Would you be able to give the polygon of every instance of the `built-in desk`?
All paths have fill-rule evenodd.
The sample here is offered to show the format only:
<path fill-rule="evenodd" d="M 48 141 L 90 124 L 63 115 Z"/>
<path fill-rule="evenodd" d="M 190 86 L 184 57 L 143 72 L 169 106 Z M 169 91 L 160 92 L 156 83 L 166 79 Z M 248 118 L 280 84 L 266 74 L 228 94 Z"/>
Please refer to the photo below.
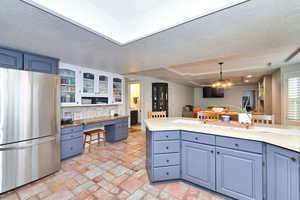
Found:
<path fill-rule="evenodd" d="M 84 131 L 91 130 L 99 129 L 104 127 L 106 131 L 106 139 L 108 143 L 112 143 L 127 139 L 128 135 L 128 116 L 117 116 L 115 117 L 104 117 L 88 119 L 74 121 L 73 124 L 61 125 L 61 160 L 69 158 L 82 153 L 84 149 L 83 148 L 83 136 Z"/>

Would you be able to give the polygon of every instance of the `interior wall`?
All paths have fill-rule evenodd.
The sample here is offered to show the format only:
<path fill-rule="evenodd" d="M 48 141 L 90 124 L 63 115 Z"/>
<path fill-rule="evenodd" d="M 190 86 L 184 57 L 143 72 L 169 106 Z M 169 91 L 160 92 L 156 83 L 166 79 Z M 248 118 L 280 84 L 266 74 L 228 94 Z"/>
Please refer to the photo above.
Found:
<path fill-rule="evenodd" d="M 275 122 L 276 124 L 280 124 L 281 122 L 281 70 L 276 70 L 272 75 L 272 112 L 275 116 Z"/>
<path fill-rule="evenodd" d="M 170 82 L 161 80 L 149 77 L 133 75 L 128 75 L 127 77 L 135 80 L 139 83 L 141 84 L 141 122 L 143 130 L 145 128 L 143 120 L 148 118 L 147 117 L 147 113 L 151 111 L 152 111 L 152 83 L 157 82 L 161 82 L 168 83 L 168 95 L 169 99 L 168 103 L 169 109 L 169 117 L 181 117 L 182 115 L 182 110 L 183 106 L 188 105 L 193 105 L 194 93 L 193 89 L 194 88 Z"/>
<path fill-rule="evenodd" d="M 194 106 L 196 107 L 200 107 L 201 109 L 205 109 L 209 106 L 224 106 L 228 107 L 232 110 L 236 110 L 236 111 L 240 110 L 242 103 L 242 96 L 247 94 L 250 90 L 255 90 L 257 89 L 257 85 L 249 85 L 245 86 L 234 86 L 228 89 L 225 89 L 224 94 L 224 98 L 203 98 L 203 88 L 194 88 Z"/>

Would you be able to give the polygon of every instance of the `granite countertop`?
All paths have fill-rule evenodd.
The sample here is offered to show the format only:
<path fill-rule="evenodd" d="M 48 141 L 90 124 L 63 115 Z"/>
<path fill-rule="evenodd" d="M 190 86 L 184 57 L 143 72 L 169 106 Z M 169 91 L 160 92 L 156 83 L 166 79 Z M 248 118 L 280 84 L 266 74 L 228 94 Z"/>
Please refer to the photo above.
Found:
<path fill-rule="evenodd" d="M 86 119 L 80 120 L 76 120 L 72 122 L 74 123 L 70 124 L 61 125 L 61 128 L 64 128 L 76 126 L 89 124 L 101 122 L 106 121 L 115 120 L 124 118 L 128 118 L 128 116 L 126 115 L 123 115 L 119 116 L 113 116 L 113 117 L 111 116 L 101 117 Z"/>
<path fill-rule="evenodd" d="M 252 140 L 257 141 L 264 142 L 282 147 L 299 152 L 300 152 L 300 127 L 290 127 L 279 125 L 274 127 L 254 126 L 248 129 L 244 128 L 228 127 L 218 125 L 214 125 L 204 124 L 197 119 L 189 118 L 167 118 L 163 119 L 148 119 L 144 120 L 147 127 L 150 131 L 176 130 L 182 130 L 216 135 L 236 138 Z"/>

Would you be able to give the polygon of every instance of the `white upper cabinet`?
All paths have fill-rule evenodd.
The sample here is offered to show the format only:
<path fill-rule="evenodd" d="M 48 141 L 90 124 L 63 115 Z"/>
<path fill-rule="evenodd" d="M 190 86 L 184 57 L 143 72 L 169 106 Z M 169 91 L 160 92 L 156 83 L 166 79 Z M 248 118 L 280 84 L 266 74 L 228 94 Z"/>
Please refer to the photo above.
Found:
<path fill-rule="evenodd" d="M 78 67 L 69 64 L 61 63 L 60 62 L 59 73 L 61 80 L 60 79 L 61 93 L 60 98 L 62 107 L 63 106 L 77 106 L 80 104 L 79 85 L 79 71 Z"/>
<path fill-rule="evenodd" d="M 88 106 L 97 105 L 118 104 L 123 104 L 124 88 L 124 80 L 123 76 L 119 75 L 92 69 L 80 67 L 63 63 L 60 63 L 60 67 L 59 72 L 61 79 L 61 106 Z"/>
<path fill-rule="evenodd" d="M 111 103 L 114 104 L 122 104 L 123 102 L 124 80 L 124 78 L 122 76 L 118 75 L 113 75 L 112 78 L 112 98 Z"/>
<path fill-rule="evenodd" d="M 80 79 L 81 85 L 80 83 L 81 89 L 80 87 L 81 96 L 84 97 L 94 97 L 96 92 L 96 73 L 95 71 L 91 69 L 81 68 L 80 71 Z"/>

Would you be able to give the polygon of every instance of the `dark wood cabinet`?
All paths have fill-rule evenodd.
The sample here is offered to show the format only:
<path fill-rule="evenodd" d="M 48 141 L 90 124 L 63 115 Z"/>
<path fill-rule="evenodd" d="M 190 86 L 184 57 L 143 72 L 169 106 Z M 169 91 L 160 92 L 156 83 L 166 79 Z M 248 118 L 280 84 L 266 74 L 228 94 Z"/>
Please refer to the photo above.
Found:
<path fill-rule="evenodd" d="M 136 125 L 138 122 L 138 110 L 131 110 L 130 115 L 130 124 L 132 125 Z"/>
<path fill-rule="evenodd" d="M 153 112 L 158 111 L 166 111 L 166 115 L 168 116 L 168 83 L 152 83 L 152 110 Z"/>

